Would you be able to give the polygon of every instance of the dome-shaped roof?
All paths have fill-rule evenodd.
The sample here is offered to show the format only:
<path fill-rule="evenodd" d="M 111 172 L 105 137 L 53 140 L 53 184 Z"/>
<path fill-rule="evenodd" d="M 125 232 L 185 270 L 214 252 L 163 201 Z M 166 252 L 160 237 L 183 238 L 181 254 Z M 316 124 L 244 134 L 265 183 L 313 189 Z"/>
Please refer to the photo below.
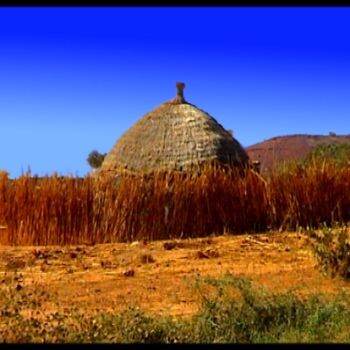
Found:
<path fill-rule="evenodd" d="M 139 119 L 117 142 L 105 158 L 99 172 L 112 172 L 122 169 L 127 169 L 133 171 L 150 171 L 162 169 L 173 170 L 185 170 L 207 162 L 217 161 L 223 163 L 243 166 L 247 165 L 249 157 L 237 140 L 233 138 L 230 132 L 226 130 L 212 117 L 207 113 L 184 100 L 183 93 L 184 83 L 177 83 L 177 97 L 173 100 L 164 103 Z"/>

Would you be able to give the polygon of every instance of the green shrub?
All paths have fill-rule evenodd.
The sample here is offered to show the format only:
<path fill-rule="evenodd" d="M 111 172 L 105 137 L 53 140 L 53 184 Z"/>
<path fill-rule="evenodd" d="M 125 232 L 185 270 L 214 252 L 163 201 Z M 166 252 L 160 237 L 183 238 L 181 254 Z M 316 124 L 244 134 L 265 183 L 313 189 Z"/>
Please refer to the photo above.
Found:
<path fill-rule="evenodd" d="M 324 161 L 331 161 L 333 164 L 342 166 L 348 164 L 350 160 L 350 142 L 345 143 L 331 144 L 323 143 L 313 149 L 308 155 L 305 160 L 305 163 L 321 163 Z"/>
<path fill-rule="evenodd" d="M 196 340 L 200 342 L 239 343 L 278 342 L 312 342 L 345 341 L 339 335 L 339 329 L 345 330 L 346 325 L 350 325 L 349 302 L 349 296 L 340 295 L 330 302 L 320 295 L 315 295 L 305 300 L 298 298 L 292 291 L 282 294 L 273 294 L 261 288 L 253 288 L 251 282 L 247 279 L 231 275 L 228 275 L 222 279 L 204 279 L 203 281 L 217 288 L 217 296 L 208 299 L 203 295 L 204 302 L 200 313 L 194 317 Z M 239 291 L 240 301 L 229 296 L 230 287 Z"/>
<path fill-rule="evenodd" d="M 322 230 L 318 232 L 314 231 L 310 232 L 310 235 L 313 239 L 313 250 L 320 265 L 324 269 L 326 273 L 329 273 L 332 277 L 339 276 L 346 279 L 350 279 L 350 231 L 346 226 L 339 228 L 330 228 L 325 226 Z"/>
<path fill-rule="evenodd" d="M 102 154 L 95 150 L 94 150 L 90 152 L 88 156 L 87 161 L 92 168 L 94 169 L 98 169 L 102 164 L 107 154 L 106 153 Z"/>

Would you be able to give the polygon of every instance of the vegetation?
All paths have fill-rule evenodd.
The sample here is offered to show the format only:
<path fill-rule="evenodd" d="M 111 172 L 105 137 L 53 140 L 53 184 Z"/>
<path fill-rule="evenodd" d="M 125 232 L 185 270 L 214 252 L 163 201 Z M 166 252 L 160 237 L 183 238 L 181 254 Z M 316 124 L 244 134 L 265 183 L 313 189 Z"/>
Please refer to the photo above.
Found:
<path fill-rule="evenodd" d="M 89 153 L 87 160 L 87 161 L 92 168 L 95 169 L 99 168 L 101 166 L 104 159 L 106 155 L 106 153 L 102 154 L 95 150 L 93 150 L 93 151 Z"/>
<path fill-rule="evenodd" d="M 350 232 L 349 228 L 345 226 L 338 228 L 325 227 L 320 232 L 312 231 L 308 234 L 314 239 L 313 245 L 313 249 L 321 267 L 323 268 L 325 272 L 333 277 L 338 276 L 346 279 L 350 279 Z"/>
<path fill-rule="evenodd" d="M 200 294 L 201 306 L 199 311 L 189 319 L 167 317 L 156 315 L 148 315 L 135 305 L 120 313 L 102 314 L 98 313 L 87 315 L 76 309 L 61 309 L 56 305 L 59 311 L 50 312 L 41 306 L 47 302 L 55 304 L 55 296 L 43 291 L 39 285 L 31 289 L 26 285 L 22 275 L 16 273 L 5 277 L 0 287 L 0 298 L 5 306 L 1 309 L 0 342 L 23 343 L 131 343 L 135 342 L 154 343 L 212 343 L 321 342 L 348 342 L 350 338 L 348 330 L 350 326 L 349 294 L 338 294 L 330 301 L 322 295 L 314 295 L 303 300 L 290 291 L 284 294 L 272 294 L 259 287 L 253 287 L 249 280 L 229 274 L 219 279 L 206 278 L 195 281 L 196 292 Z"/>
<path fill-rule="evenodd" d="M 5 171 L 0 172 L 0 243 L 15 245 L 44 245 L 94 243 L 206 236 L 210 233 L 265 231 L 269 229 L 305 227 L 309 229 L 314 251 L 321 266 L 333 276 L 350 278 L 349 229 L 345 224 L 350 221 L 350 169 L 344 162 L 335 166 L 332 160 L 314 161 L 307 163 L 295 163 L 265 179 L 250 170 L 245 173 L 227 169 L 207 168 L 198 173 L 160 172 L 146 175 L 122 174 L 116 179 L 61 177 L 54 175 L 45 178 L 33 177 L 29 173 L 11 181 Z M 211 343 L 322 342 L 349 342 L 350 312 L 350 297 L 347 293 L 333 296 L 316 295 L 302 298 L 292 291 L 284 294 L 273 294 L 255 286 L 247 279 L 228 274 L 220 279 L 203 278 L 195 280 L 194 287 L 201 300 L 201 309 L 188 320 L 147 314 L 136 306 L 130 307 L 121 313 L 87 314 L 77 309 L 60 309 L 55 296 L 42 289 L 41 285 L 30 286 L 19 273 L 6 272 L 0 283 L 0 342 L 89 342 L 114 342 Z M 48 303 L 57 305 L 54 312 L 44 306 Z"/>
<path fill-rule="evenodd" d="M 336 144 L 322 144 L 318 146 L 314 149 L 312 151 L 307 157 L 305 161 L 307 163 L 312 162 L 317 163 L 321 163 L 324 161 L 331 162 L 336 165 L 344 166 L 349 164 L 350 160 L 350 143 L 340 143 Z"/>
<path fill-rule="evenodd" d="M 319 167 L 321 168 L 325 166 L 329 167 L 330 166 L 338 168 L 349 167 L 350 163 L 350 142 L 344 142 L 335 144 L 323 143 L 317 146 L 302 160 L 296 160 L 282 161 L 277 164 L 274 172 L 287 174 L 293 172 L 297 169 L 302 169 L 315 167 Z"/>
<path fill-rule="evenodd" d="M 311 164 L 307 166 L 296 166 L 288 172 L 275 172 L 266 181 L 250 170 L 243 174 L 233 170 L 208 167 L 199 173 L 161 172 L 145 175 L 120 175 L 118 179 L 111 181 L 105 179 L 65 177 L 52 176 L 43 178 L 33 177 L 27 174 L 15 180 L 9 180 L 6 173 L 0 173 L 0 224 L 1 230 L 0 243 L 14 245 L 45 245 L 120 242 L 124 241 L 166 239 L 180 237 L 202 237 L 211 234 L 254 232 L 265 231 L 269 229 L 294 229 L 298 227 L 308 227 L 315 228 L 336 223 L 347 223 L 350 219 L 350 167 L 336 167 L 325 161 L 321 166 Z"/>

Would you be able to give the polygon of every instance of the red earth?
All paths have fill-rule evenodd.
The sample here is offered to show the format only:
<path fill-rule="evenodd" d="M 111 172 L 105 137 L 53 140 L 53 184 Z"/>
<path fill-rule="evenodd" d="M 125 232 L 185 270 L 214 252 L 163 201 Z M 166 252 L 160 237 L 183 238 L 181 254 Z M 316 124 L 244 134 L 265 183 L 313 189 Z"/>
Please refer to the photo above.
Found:
<path fill-rule="evenodd" d="M 43 310 L 49 313 L 67 309 L 77 308 L 87 314 L 93 314 L 99 312 L 114 312 L 135 305 L 152 314 L 185 317 L 193 315 L 200 308 L 200 294 L 205 292 L 194 288 L 196 279 L 204 277 L 219 278 L 228 273 L 248 278 L 258 285 L 277 293 L 293 289 L 301 298 L 318 292 L 331 296 L 342 291 L 349 291 L 349 283 L 339 278 L 331 278 L 323 273 L 312 251 L 310 238 L 306 234 L 295 232 L 270 232 L 265 234 L 226 235 L 197 239 L 105 244 L 100 245 L 21 247 L 0 246 L 0 288 L 7 288 L 7 279 L 17 278 L 17 289 L 34 294 L 45 290 L 52 298 L 39 299 Z M 5 300 L 0 300 L 0 308 L 4 307 Z"/>

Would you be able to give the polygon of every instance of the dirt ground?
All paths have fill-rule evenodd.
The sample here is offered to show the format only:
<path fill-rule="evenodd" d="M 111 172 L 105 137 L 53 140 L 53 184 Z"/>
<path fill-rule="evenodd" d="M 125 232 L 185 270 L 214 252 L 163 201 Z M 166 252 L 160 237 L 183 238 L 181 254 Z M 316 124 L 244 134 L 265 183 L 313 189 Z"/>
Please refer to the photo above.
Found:
<path fill-rule="evenodd" d="M 195 239 L 149 242 L 134 242 L 130 244 L 105 244 L 92 246 L 84 245 L 77 246 L 17 247 L 0 246 L 0 281 L 17 271 L 22 276 L 19 282 L 23 288 L 40 288 L 54 294 L 59 307 L 70 309 L 74 307 L 92 313 L 104 311 L 121 310 L 132 305 L 137 305 L 149 313 L 178 316 L 190 316 L 199 309 L 199 298 L 193 287 L 193 282 L 197 276 L 221 276 L 227 272 L 249 277 L 255 282 L 276 292 L 284 291 L 296 287 L 296 292 L 303 296 L 320 292 L 329 294 L 350 289 L 350 284 L 340 279 L 332 279 L 324 275 L 317 266 L 317 262 L 311 251 L 307 236 L 297 233 L 284 232 L 253 235 L 227 235 L 202 239 Z M 48 301 L 43 307 L 47 310 L 58 307 Z"/>

